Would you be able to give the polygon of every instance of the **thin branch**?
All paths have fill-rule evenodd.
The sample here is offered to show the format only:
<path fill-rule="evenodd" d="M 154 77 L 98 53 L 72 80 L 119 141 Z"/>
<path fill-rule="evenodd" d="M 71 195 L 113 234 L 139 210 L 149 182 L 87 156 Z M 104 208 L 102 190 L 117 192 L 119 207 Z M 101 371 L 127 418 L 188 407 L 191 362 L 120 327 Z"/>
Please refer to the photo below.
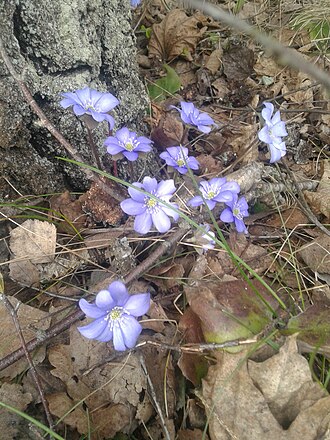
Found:
<path fill-rule="evenodd" d="M 189 7 L 197 9 L 210 16 L 214 19 L 223 23 L 235 30 L 244 33 L 262 45 L 270 55 L 277 59 L 280 64 L 289 66 L 299 71 L 302 71 L 322 84 L 327 88 L 330 89 L 330 75 L 313 64 L 305 60 L 301 54 L 294 49 L 286 47 L 273 38 L 260 32 L 258 29 L 250 25 L 236 16 L 225 11 L 218 7 L 204 1 L 198 0 L 185 0 L 185 1 Z"/>
<path fill-rule="evenodd" d="M 0 294 L 0 299 L 4 304 L 12 318 L 14 324 L 18 335 L 20 339 L 22 348 L 25 356 L 27 360 L 30 367 L 31 373 L 41 399 L 42 404 L 44 408 L 48 423 L 50 428 L 54 430 L 54 425 L 52 417 L 49 410 L 48 403 L 45 397 L 40 380 L 40 379 L 35 367 L 29 351 L 27 347 L 21 327 L 18 319 L 17 314 L 15 309 L 5 294 Z"/>
<path fill-rule="evenodd" d="M 140 352 L 139 357 L 140 363 L 143 370 L 146 376 L 149 388 L 149 394 L 152 402 L 159 417 L 166 440 L 171 440 L 171 437 L 167 427 L 164 415 L 160 405 L 158 402 L 155 390 L 146 366 L 143 355 Z"/>
<path fill-rule="evenodd" d="M 167 251 L 181 239 L 187 230 L 183 227 L 174 232 L 168 239 L 166 242 L 162 242 L 143 262 L 124 277 L 123 282 L 127 284 L 138 278 L 142 273 L 146 271 Z M 37 338 L 35 338 L 25 344 L 26 350 L 30 352 L 44 344 L 46 342 L 52 339 L 66 330 L 74 323 L 84 318 L 85 314 L 79 309 L 78 309 L 48 329 L 41 335 Z M 25 352 L 22 346 L 21 348 L 0 359 L 0 371 L 8 367 L 18 360 L 25 356 Z"/>

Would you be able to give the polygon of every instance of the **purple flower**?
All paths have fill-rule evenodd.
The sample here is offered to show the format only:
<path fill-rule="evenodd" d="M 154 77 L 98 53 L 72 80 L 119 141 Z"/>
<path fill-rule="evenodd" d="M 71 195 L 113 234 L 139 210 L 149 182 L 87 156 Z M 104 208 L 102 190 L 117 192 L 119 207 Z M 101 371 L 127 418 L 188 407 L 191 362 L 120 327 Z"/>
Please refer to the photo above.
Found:
<path fill-rule="evenodd" d="M 248 205 L 244 196 L 239 199 L 237 194 L 235 194 L 232 201 L 226 203 L 227 207 L 221 212 L 220 218 L 223 222 L 234 223 L 237 230 L 240 234 L 242 232 L 247 233 L 247 229 L 244 223 L 243 218 L 249 216 L 248 209 Z"/>
<path fill-rule="evenodd" d="M 143 328 L 135 318 L 143 315 L 149 310 L 150 304 L 150 293 L 142 293 L 133 295 L 129 295 L 125 285 L 119 281 L 115 281 L 110 284 L 106 290 L 101 290 L 96 296 L 95 303 L 91 304 L 84 299 L 80 299 L 79 306 L 88 318 L 94 318 L 93 322 L 83 327 L 78 327 L 79 332 L 85 337 L 89 339 L 95 339 L 102 342 L 106 342 L 113 340 L 114 350 L 122 351 L 134 347 Z"/>
<path fill-rule="evenodd" d="M 136 216 L 134 223 L 134 227 L 135 231 L 141 234 L 145 234 L 149 232 L 153 224 L 159 232 L 164 233 L 168 231 L 171 226 L 171 222 L 168 216 L 171 216 L 176 222 L 180 215 L 161 203 L 151 198 L 147 195 L 129 186 L 128 193 L 132 197 L 121 202 L 120 206 L 125 213 Z M 132 184 L 135 186 L 142 189 L 178 209 L 178 204 L 168 202 L 176 190 L 173 179 L 159 182 L 158 184 L 156 178 L 145 177 L 142 184 L 138 182 Z"/>
<path fill-rule="evenodd" d="M 207 134 L 211 131 L 210 125 L 216 125 L 211 117 L 205 112 L 201 112 L 195 107 L 193 103 L 187 103 L 189 102 L 180 101 L 181 109 L 175 106 L 170 107 L 177 109 L 180 113 L 181 118 L 184 123 L 189 124 L 195 127 L 200 131 Z"/>
<path fill-rule="evenodd" d="M 138 152 L 150 152 L 152 149 L 151 145 L 152 141 L 147 138 L 143 136 L 138 137 L 135 132 L 130 132 L 125 126 L 116 132 L 115 136 L 110 136 L 106 139 L 104 143 L 107 147 L 108 153 L 115 155 L 121 153 L 130 161 L 135 161 L 138 157 Z"/>
<path fill-rule="evenodd" d="M 95 121 L 99 122 L 107 120 L 112 130 L 115 122 L 113 117 L 107 113 L 119 104 L 119 102 L 112 94 L 108 93 L 99 92 L 93 89 L 87 88 L 73 92 L 62 93 L 64 99 L 60 101 L 60 105 L 65 108 L 73 106 L 73 111 L 77 116 L 81 116 L 85 114 L 90 115 Z"/>
<path fill-rule="evenodd" d="M 131 7 L 135 8 L 136 7 L 141 3 L 141 0 L 131 0 Z"/>
<path fill-rule="evenodd" d="M 200 195 L 196 196 L 189 200 L 188 204 L 193 207 L 201 206 L 205 201 L 210 210 L 214 208 L 217 202 L 229 202 L 233 200 L 234 195 L 240 193 L 240 187 L 237 182 L 231 181 L 232 182 L 227 182 L 226 178 L 213 178 L 209 181 L 200 181 L 199 191 L 201 192 L 202 196 Z"/>
<path fill-rule="evenodd" d="M 193 157 L 188 157 L 188 148 L 180 146 L 170 147 L 166 149 L 166 152 L 161 153 L 160 156 L 163 160 L 165 160 L 167 165 L 171 166 L 177 170 L 180 174 L 186 174 L 189 168 L 196 171 L 199 167 L 199 162 Z"/>
<path fill-rule="evenodd" d="M 282 137 L 288 134 L 285 127 L 285 122 L 280 120 L 280 112 L 278 111 L 272 116 L 274 109 L 273 104 L 269 103 L 264 103 L 265 108 L 263 109 L 261 113 L 265 123 L 264 127 L 258 132 L 258 136 L 259 140 L 268 144 L 270 149 L 271 157 L 270 164 L 277 161 L 286 154 L 286 148 L 285 144 L 282 140 Z"/>

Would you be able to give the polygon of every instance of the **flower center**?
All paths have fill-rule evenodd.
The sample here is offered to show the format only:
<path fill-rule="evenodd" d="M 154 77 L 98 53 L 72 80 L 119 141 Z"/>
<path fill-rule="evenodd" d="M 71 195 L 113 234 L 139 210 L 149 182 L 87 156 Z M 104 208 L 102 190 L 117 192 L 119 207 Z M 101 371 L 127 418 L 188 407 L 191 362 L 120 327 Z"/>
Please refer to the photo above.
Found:
<path fill-rule="evenodd" d="M 111 321 L 115 321 L 119 319 L 120 319 L 124 312 L 124 309 L 122 307 L 118 307 L 116 306 L 109 312 L 108 317 L 109 317 Z"/>
<path fill-rule="evenodd" d="M 176 159 L 178 160 L 176 161 L 178 166 L 181 167 L 185 165 L 185 161 L 181 158 L 178 158 L 180 159 Z"/>
<path fill-rule="evenodd" d="M 207 199 L 211 199 L 215 197 L 217 195 L 216 192 L 215 192 L 211 190 L 212 191 L 208 191 L 205 198 Z"/>
<path fill-rule="evenodd" d="M 157 201 L 152 199 L 148 199 L 146 202 L 146 206 L 151 209 L 155 207 L 157 205 Z"/>
<path fill-rule="evenodd" d="M 86 111 L 93 110 L 93 111 L 97 111 L 97 110 L 94 106 L 94 104 L 90 101 L 89 101 L 85 103 L 85 107 L 84 105 Z"/>
<path fill-rule="evenodd" d="M 241 220 L 243 219 L 243 215 L 241 213 L 239 208 L 238 207 L 234 207 L 233 211 L 233 215 L 238 219 Z"/>
<path fill-rule="evenodd" d="M 125 149 L 129 151 L 133 151 L 135 147 L 132 143 L 133 142 L 127 142 L 125 145 Z"/>

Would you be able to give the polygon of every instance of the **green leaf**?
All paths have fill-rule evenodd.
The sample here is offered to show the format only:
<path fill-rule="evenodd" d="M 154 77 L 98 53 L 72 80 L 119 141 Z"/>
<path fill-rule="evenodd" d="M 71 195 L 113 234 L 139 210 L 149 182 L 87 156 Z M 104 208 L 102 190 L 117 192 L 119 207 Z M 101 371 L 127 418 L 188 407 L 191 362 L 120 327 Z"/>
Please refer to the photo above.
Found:
<path fill-rule="evenodd" d="M 164 63 L 163 67 L 167 72 L 166 76 L 157 80 L 152 84 L 148 85 L 148 90 L 150 99 L 156 102 L 160 102 L 164 100 L 169 96 L 173 95 L 179 90 L 181 86 L 181 82 L 179 77 L 173 68 Z"/>
<path fill-rule="evenodd" d="M 143 24 L 140 28 L 140 31 L 144 32 L 146 37 L 146 38 L 150 39 L 152 32 L 152 28 L 150 27 L 145 27 Z"/>

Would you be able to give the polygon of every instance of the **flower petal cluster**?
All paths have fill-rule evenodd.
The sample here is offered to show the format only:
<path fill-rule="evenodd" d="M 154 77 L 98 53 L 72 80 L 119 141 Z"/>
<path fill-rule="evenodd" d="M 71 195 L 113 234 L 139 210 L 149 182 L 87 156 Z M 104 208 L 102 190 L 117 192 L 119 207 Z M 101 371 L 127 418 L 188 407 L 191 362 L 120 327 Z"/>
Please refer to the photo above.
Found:
<path fill-rule="evenodd" d="M 188 156 L 188 148 L 180 146 L 174 146 L 172 147 L 166 148 L 166 151 L 160 154 L 161 158 L 166 161 L 166 164 L 176 169 L 179 173 L 184 174 L 188 173 L 188 168 L 196 171 L 199 167 L 199 163 L 195 157 Z"/>
<path fill-rule="evenodd" d="M 189 200 L 188 204 L 193 207 L 197 207 L 201 205 L 205 202 L 211 211 L 214 208 L 217 202 L 231 202 L 236 194 L 240 193 L 240 187 L 238 183 L 233 181 L 227 182 L 227 178 L 213 178 L 208 181 L 201 180 L 199 190 L 202 194 L 196 196 Z"/>
<path fill-rule="evenodd" d="M 246 199 L 242 196 L 239 200 L 237 194 L 234 194 L 233 200 L 229 202 L 225 202 L 227 206 L 221 213 L 220 218 L 223 222 L 234 223 L 237 231 L 240 233 L 242 232 L 247 233 L 247 229 L 245 224 L 243 218 L 249 216 L 248 209 L 248 205 Z"/>
<path fill-rule="evenodd" d="M 141 3 L 141 0 L 131 0 L 131 7 L 135 8 L 136 7 Z"/>
<path fill-rule="evenodd" d="M 215 240 L 214 242 L 215 234 L 213 231 L 210 231 L 210 225 L 205 223 L 205 224 L 198 225 L 203 228 L 203 233 L 201 230 L 197 230 L 195 234 L 195 242 L 196 244 L 201 246 L 202 247 L 202 251 L 206 252 L 211 249 L 214 249 L 215 245 Z M 213 239 L 209 236 L 212 235 Z"/>
<path fill-rule="evenodd" d="M 110 136 L 106 139 L 104 143 L 107 147 L 107 151 L 112 155 L 115 155 L 120 153 L 124 156 L 130 161 L 135 161 L 138 157 L 138 152 L 150 152 L 152 149 L 152 141 L 144 136 L 139 136 L 134 132 L 129 131 L 129 128 L 124 127 L 118 130 L 114 136 Z"/>
<path fill-rule="evenodd" d="M 95 339 L 102 342 L 106 342 L 113 340 L 114 350 L 122 351 L 134 347 L 141 332 L 142 328 L 136 318 L 145 314 L 149 310 L 150 304 L 150 293 L 141 293 L 133 295 L 129 295 L 126 287 L 121 281 L 115 281 L 108 286 L 108 289 L 102 290 L 96 295 L 95 303 L 90 304 L 84 299 L 80 299 L 79 306 L 86 316 L 95 320 L 84 327 L 78 327 L 79 332 L 85 337 L 89 339 Z"/>
<path fill-rule="evenodd" d="M 141 234 L 145 234 L 149 232 L 153 224 L 160 233 L 165 233 L 170 229 L 171 225 L 170 215 L 176 222 L 180 215 L 166 206 L 147 195 L 129 186 L 128 192 L 131 197 L 121 202 L 121 208 L 126 214 L 135 216 L 134 227 L 135 231 Z M 136 181 L 133 185 L 162 200 L 178 210 L 178 205 L 174 203 L 170 203 L 170 200 L 176 190 L 173 179 L 166 180 L 159 183 L 158 184 L 156 178 L 144 177 L 142 184 Z"/>
<path fill-rule="evenodd" d="M 282 141 L 282 137 L 288 134 L 285 127 L 285 122 L 281 120 L 280 112 L 278 110 L 273 116 L 274 108 L 273 103 L 268 103 L 264 103 L 265 108 L 263 109 L 261 113 L 265 123 L 264 127 L 258 132 L 258 136 L 259 140 L 268 144 L 270 150 L 271 156 L 270 163 L 273 163 L 281 159 L 286 153 L 286 147 L 285 142 Z"/>
<path fill-rule="evenodd" d="M 110 126 L 110 129 L 113 129 L 115 123 L 114 118 L 107 113 L 118 105 L 119 101 L 112 94 L 99 92 L 95 90 L 87 87 L 83 89 L 72 92 L 61 93 L 64 99 L 60 101 L 60 105 L 64 108 L 67 108 L 73 105 L 73 111 L 77 116 L 81 116 L 85 114 L 90 115 L 95 121 L 100 122 L 107 120 Z"/>
<path fill-rule="evenodd" d="M 214 121 L 208 114 L 204 112 L 200 112 L 192 103 L 180 101 L 181 109 L 175 106 L 171 106 L 171 108 L 175 108 L 180 112 L 180 116 L 183 122 L 187 124 L 191 125 L 195 127 L 200 131 L 207 134 L 211 131 L 210 125 L 216 125 Z"/>

